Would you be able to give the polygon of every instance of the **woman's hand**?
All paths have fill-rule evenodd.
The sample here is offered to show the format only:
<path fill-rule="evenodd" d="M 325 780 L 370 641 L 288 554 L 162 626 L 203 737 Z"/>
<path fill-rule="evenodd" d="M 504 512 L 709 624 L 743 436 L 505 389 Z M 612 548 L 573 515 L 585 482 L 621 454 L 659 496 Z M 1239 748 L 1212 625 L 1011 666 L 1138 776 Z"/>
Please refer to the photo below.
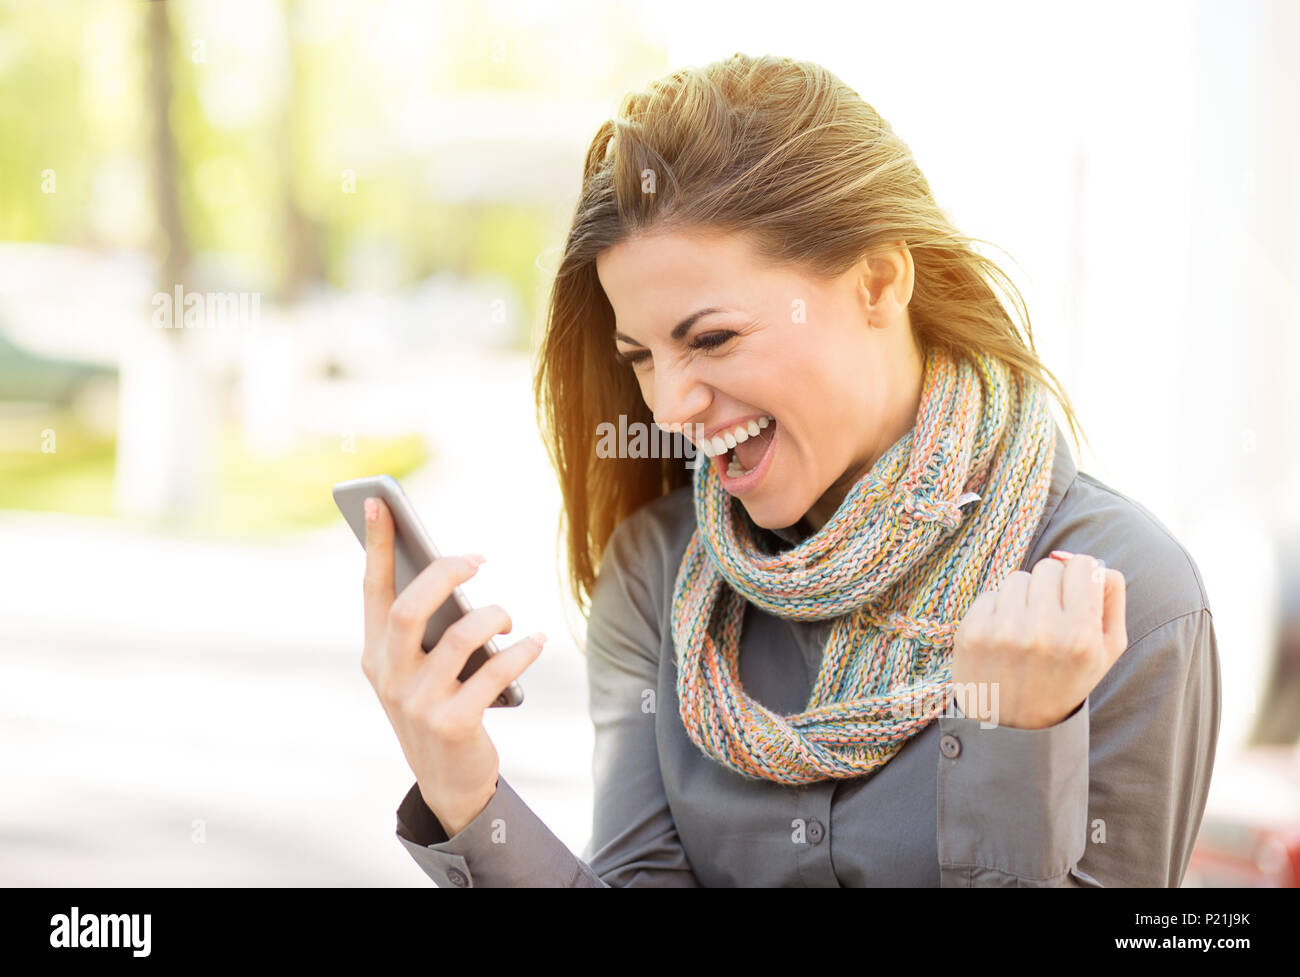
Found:
<path fill-rule="evenodd" d="M 475 574 L 482 558 L 442 557 L 419 573 L 399 595 L 394 596 L 394 529 L 390 511 L 380 499 L 366 499 L 365 638 L 361 668 L 378 695 L 419 786 L 421 796 L 451 838 L 480 813 L 496 791 L 499 757 L 482 723 L 484 710 L 539 656 L 545 635 L 533 635 L 492 656 L 463 684 L 457 679 L 471 654 L 493 636 L 513 629 L 509 615 L 497 604 L 474 609 L 446 630 L 436 645 L 427 655 L 420 645 L 428 620 L 456 588 Z"/>
<path fill-rule="evenodd" d="M 1045 728 L 1064 720 L 1080 705 L 1127 647 L 1124 576 L 1088 555 L 1058 552 L 1062 559 L 1047 558 L 1038 562 L 1031 573 L 1017 570 L 1005 579 L 998 590 L 980 593 L 963 618 L 955 637 L 952 673 L 958 703 L 968 717 L 977 715 L 974 696 L 964 701 L 963 686 L 974 691 L 982 682 L 997 685 L 998 724 L 1025 729 Z"/>

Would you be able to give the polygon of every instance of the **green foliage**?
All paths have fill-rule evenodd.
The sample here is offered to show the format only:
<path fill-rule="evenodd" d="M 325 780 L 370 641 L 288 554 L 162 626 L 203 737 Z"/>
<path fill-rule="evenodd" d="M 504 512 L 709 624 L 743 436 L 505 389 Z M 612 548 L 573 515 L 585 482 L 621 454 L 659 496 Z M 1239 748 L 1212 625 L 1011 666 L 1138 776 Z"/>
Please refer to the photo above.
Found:
<path fill-rule="evenodd" d="M 6 418 L 0 425 L 3 447 L 0 451 L 0 508 L 53 511 L 111 517 L 113 510 L 112 492 L 115 446 L 114 439 L 99 437 L 79 425 L 71 411 L 20 419 Z"/>
<path fill-rule="evenodd" d="M 428 448 L 421 435 L 355 438 L 354 451 L 345 451 L 339 439 L 330 437 L 299 443 L 281 454 L 262 455 L 247 449 L 240 431 L 231 425 L 222 431 L 222 444 L 209 498 L 184 526 L 170 527 L 194 533 L 227 537 L 256 536 L 328 525 L 339 517 L 329 489 L 337 482 L 378 473 L 404 477 L 431 460 Z M 106 517 L 114 516 L 115 439 L 98 437 L 80 426 L 73 415 L 67 412 L 37 419 L 5 422 L 0 428 L 4 446 L 0 453 L 0 509 L 24 509 Z M 42 430 L 55 431 L 54 452 L 41 452 Z"/>
<path fill-rule="evenodd" d="M 587 95 L 594 88 L 616 93 L 663 67 L 661 55 L 616 8 L 601 23 L 619 57 L 578 65 L 567 43 L 584 11 L 515 23 L 488 8 L 452 5 L 434 17 L 417 15 L 391 58 L 377 49 L 375 30 L 392 28 L 368 6 L 281 2 L 253 13 L 238 7 L 217 14 L 201 0 L 169 0 L 170 125 L 185 251 L 244 267 L 267 296 L 296 294 L 303 281 L 353 288 L 353 257 L 376 244 L 389 285 L 401 288 L 448 269 L 466 277 L 495 274 L 509 282 L 524 313 L 516 325 L 517 347 L 526 348 L 545 275 L 534 262 L 563 233 L 556 199 L 531 199 L 504 189 L 471 203 L 442 198 L 431 168 L 439 152 L 457 151 L 440 113 L 460 95 L 495 91 Z M 0 1 L 0 239 L 150 249 L 160 258 L 166 245 L 156 232 L 158 147 L 150 105 L 152 51 L 149 18 L 156 5 Z M 222 112 L 243 91 L 257 104 L 246 114 Z M 58 192 L 41 193 L 42 173 L 54 171 Z M 123 182 L 137 189 L 124 204 Z M 356 185 L 345 190 L 345 171 Z M 557 199 L 574 188 L 556 188 Z"/>
<path fill-rule="evenodd" d="M 380 438 L 356 437 L 353 454 L 342 450 L 338 438 L 324 438 L 296 446 L 290 453 L 265 457 L 249 451 L 235 430 L 227 430 L 222 455 L 221 492 L 204 521 L 209 526 L 223 530 L 223 535 L 249 534 L 326 525 L 340 518 L 330 490 L 339 481 L 385 473 L 400 479 L 431 460 L 425 440 L 418 434 Z"/>

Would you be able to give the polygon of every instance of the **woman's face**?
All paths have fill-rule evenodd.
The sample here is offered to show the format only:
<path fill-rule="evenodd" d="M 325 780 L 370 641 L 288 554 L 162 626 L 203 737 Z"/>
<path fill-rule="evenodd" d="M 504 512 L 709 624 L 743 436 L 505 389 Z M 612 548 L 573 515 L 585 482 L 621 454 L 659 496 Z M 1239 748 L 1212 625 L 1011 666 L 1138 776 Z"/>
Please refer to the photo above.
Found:
<path fill-rule="evenodd" d="M 699 461 L 716 465 L 728 491 L 740 498 L 754 522 L 765 528 L 784 528 L 803 520 L 813 532 L 828 520 L 849 490 L 890 446 L 912 429 L 919 406 L 923 361 L 913 341 L 907 309 L 913 286 L 913 262 L 906 247 L 858 265 L 833 281 L 818 280 L 790 269 L 763 265 L 744 236 L 705 231 L 659 232 L 637 235 L 599 254 L 598 277 L 616 315 L 616 351 L 631 362 L 644 399 L 660 427 L 683 430 L 699 447 L 702 435 L 727 432 L 768 416 L 774 420 L 731 453 Z M 726 476 L 732 454 L 753 474 Z M 689 320 L 691 324 L 674 336 L 675 327 Z"/>

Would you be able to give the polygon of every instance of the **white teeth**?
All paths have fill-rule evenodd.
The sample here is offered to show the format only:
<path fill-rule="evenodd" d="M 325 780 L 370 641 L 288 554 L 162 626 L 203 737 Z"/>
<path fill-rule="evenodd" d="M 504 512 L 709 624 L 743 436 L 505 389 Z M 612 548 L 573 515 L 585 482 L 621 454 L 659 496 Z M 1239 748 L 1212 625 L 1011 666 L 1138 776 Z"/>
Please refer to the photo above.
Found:
<path fill-rule="evenodd" d="M 725 453 L 735 448 L 737 444 L 743 443 L 751 437 L 757 437 L 762 429 L 767 428 L 772 421 L 772 417 L 763 417 L 738 426 L 731 431 L 722 433 L 711 438 L 701 439 L 698 447 L 707 457 L 711 458 Z"/>
<path fill-rule="evenodd" d="M 747 426 L 740 426 L 725 435 L 729 448 L 734 446 L 730 442 L 743 443 L 751 437 L 757 437 L 762 429 L 768 428 L 772 420 L 769 416 L 747 422 Z M 734 456 L 728 465 L 727 477 L 732 479 L 744 477 L 752 473 L 753 469 L 745 470 Z"/>

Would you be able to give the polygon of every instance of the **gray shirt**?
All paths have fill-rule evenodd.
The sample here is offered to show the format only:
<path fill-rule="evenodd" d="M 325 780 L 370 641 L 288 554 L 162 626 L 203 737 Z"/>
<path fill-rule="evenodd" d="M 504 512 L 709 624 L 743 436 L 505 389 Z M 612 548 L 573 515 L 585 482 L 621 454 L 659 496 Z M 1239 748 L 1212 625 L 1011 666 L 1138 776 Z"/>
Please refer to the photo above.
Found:
<path fill-rule="evenodd" d="M 1183 878 L 1204 811 L 1221 720 L 1219 662 L 1211 613 L 1200 572 L 1186 549 L 1142 506 L 1078 469 L 1059 427 L 1049 499 L 1022 569 L 1029 570 L 1055 548 L 1099 557 L 1125 575 L 1128 648 L 1074 713 L 1052 727 L 1030 730 L 984 724 L 976 717 L 942 715 L 913 737 L 883 766 L 868 775 L 796 787 L 748 779 L 708 758 L 689 740 L 679 713 L 670 618 L 672 584 L 696 520 L 689 484 L 646 505 L 619 524 L 610 541 L 594 588 L 586 638 L 590 716 L 594 726 L 594 813 L 592 834 L 580 858 L 552 833 L 503 778 L 480 815 L 449 839 L 414 784 L 397 810 L 397 838 L 439 886 L 623 887 L 634 886 L 1177 887 Z M 785 621 L 750 605 L 745 612 L 739 673 L 745 693 L 783 716 L 803 710 L 817 674 L 830 623 Z M 773 550 L 792 546 L 801 536 L 787 529 L 770 531 Z"/>

